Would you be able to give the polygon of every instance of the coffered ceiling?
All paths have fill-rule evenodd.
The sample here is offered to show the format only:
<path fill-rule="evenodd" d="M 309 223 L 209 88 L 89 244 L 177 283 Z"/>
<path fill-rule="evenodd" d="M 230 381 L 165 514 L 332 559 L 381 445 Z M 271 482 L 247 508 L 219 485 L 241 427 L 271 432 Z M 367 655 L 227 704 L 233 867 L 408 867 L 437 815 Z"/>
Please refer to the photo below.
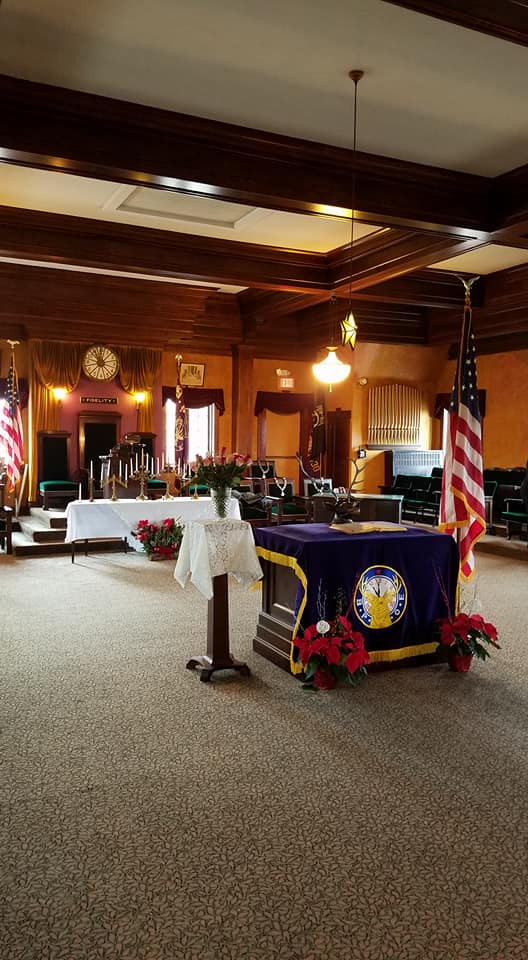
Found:
<path fill-rule="evenodd" d="M 464 291 L 457 273 L 483 277 L 474 288 L 475 324 L 482 350 L 528 346 L 528 229 L 527 18 L 523 5 L 436 1 L 397 3 L 384 0 L 291 0 L 287 2 L 151 0 L 107 0 L 79 5 L 73 18 L 68 0 L 0 0 L 0 281 L 3 291 L 0 320 L 5 335 L 91 339 L 104 322 L 125 341 L 174 346 L 192 341 L 195 348 L 226 352 L 236 343 L 251 344 L 259 355 L 310 354 L 327 339 L 330 298 L 353 299 L 363 338 L 382 342 L 449 343 L 457 334 Z M 366 71 L 359 87 L 358 154 L 352 155 L 352 66 Z M 354 176 L 356 204 L 352 247 L 350 218 Z"/>

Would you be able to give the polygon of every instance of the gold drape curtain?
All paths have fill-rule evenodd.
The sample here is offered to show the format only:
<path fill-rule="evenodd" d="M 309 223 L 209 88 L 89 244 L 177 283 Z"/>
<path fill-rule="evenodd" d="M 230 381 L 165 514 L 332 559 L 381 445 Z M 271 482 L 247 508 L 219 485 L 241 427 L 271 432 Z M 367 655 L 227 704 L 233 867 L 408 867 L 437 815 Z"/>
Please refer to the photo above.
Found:
<path fill-rule="evenodd" d="M 120 361 L 120 371 L 119 376 L 123 389 L 131 394 L 138 392 L 146 393 L 145 401 L 139 406 L 137 428 L 138 432 L 153 432 L 154 424 L 154 417 L 153 388 L 160 378 L 162 359 L 162 349 L 150 349 L 127 347 L 120 347 L 119 351 Z"/>
<path fill-rule="evenodd" d="M 51 392 L 52 387 L 65 387 L 69 392 L 78 386 L 81 370 L 82 345 L 76 343 L 37 341 L 29 341 L 29 379 L 30 383 L 29 396 L 28 430 L 29 434 L 29 489 L 28 493 L 30 501 L 37 501 L 38 469 L 38 432 L 49 431 L 57 430 L 59 426 L 59 404 Z"/>

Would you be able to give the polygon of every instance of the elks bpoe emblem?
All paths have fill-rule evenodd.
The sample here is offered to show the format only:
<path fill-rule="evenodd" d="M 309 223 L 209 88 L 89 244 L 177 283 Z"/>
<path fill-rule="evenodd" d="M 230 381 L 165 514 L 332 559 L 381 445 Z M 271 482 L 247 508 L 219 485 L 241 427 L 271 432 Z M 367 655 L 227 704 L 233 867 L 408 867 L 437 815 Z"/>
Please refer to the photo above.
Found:
<path fill-rule="evenodd" d="M 366 627 L 373 629 L 381 629 L 390 627 L 399 621 L 404 614 L 407 604 L 407 587 L 401 575 L 391 567 L 383 566 L 371 566 L 364 571 L 359 578 L 354 594 L 353 602 L 356 615 Z"/>

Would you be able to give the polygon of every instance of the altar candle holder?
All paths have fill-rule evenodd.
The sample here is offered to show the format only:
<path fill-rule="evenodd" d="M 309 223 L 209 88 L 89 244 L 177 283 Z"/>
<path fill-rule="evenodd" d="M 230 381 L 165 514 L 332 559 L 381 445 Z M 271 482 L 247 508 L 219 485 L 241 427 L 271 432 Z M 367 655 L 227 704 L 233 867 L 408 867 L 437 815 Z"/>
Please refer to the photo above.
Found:
<path fill-rule="evenodd" d="M 116 476 L 114 472 L 113 474 L 106 479 L 110 482 L 112 486 L 111 485 L 112 494 L 110 498 L 112 502 L 118 502 L 119 498 L 116 493 L 116 484 L 123 487 L 126 487 L 126 485 L 120 476 Z"/>
<path fill-rule="evenodd" d="M 130 480 L 139 480 L 140 488 L 140 492 L 135 501 L 143 501 L 148 500 L 148 496 L 145 496 L 145 486 L 151 476 L 148 468 L 144 466 L 144 461 L 142 456 L 143 465 L 136 469 Z"/>

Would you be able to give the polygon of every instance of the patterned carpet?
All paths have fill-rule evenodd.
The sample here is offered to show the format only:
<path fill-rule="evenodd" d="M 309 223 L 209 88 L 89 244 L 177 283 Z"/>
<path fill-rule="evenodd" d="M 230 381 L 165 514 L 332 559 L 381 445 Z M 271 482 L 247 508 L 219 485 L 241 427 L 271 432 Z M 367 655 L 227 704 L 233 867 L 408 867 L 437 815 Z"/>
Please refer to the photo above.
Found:
<path fill-rule="evenodd" d="M 203 652 L 206 603 L 192 588 L 182 591 L 172 579 L 173 563 L 152 564 L 140 555 L 107 554 L 70 559 L 0 559 L 0 647 L 1 867 L 0 960 L 510 960 L 528 957 L 527 870 L 528 808 L 528 685 L 526 564 L 502 558 L 479 556 L 479 593 L 485 615 L 499 626 L 503 648 L 486 664 L 475 663 L 467 676 L 453 674 L 441 665 L 372 674 L 361 687 L 314 694 L 250 651 L 260 596 L 231 587 L 232 650 L 252 666 L 250 680 L 231 675 L 204 685 L 183 667 L 190 654 Z"/>

